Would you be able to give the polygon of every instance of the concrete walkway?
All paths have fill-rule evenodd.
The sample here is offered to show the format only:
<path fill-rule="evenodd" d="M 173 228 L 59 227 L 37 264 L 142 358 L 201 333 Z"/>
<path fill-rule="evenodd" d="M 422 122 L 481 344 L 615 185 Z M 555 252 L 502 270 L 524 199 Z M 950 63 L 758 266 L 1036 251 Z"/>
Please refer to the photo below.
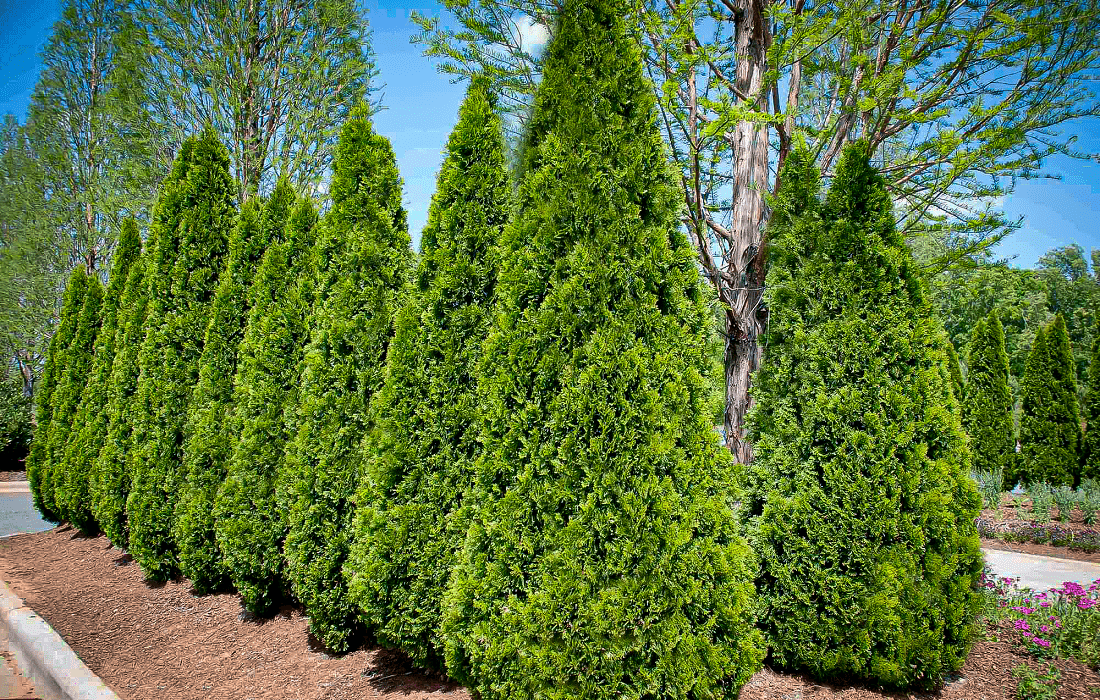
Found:
<path fill-rule="evenodd" d="M 51 529 L 54 525 L 42 519 L 34 508 L 30 492 L 29 482 L 0 482 L 0 536 L 26 532 L 37 532 Z"/>
<path fill-rule="evenodd" d="M 1086 587 L 1100 577 L 1100 564 L 1055 558 L 1000 550 L 982 549 L 986 562 L 997 575 L 1014 578 L 1019 577 L 1018 585 L 1039 591 L 1062 586 L 1063 582 L 1070 581 L 1080 583 Z"/>

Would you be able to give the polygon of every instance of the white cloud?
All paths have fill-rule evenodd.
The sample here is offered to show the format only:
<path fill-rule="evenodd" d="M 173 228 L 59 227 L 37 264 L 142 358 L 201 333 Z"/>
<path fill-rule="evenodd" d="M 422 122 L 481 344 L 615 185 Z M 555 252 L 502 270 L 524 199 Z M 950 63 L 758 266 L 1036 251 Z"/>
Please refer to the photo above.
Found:
<path fill-rule="evenodd" d="M 535 54 L 543 49 L 549 38 L 549 28 L 528 15 L 521 15 L 515 22 L 516 30 L 522 49 L 528 53 Z"/>

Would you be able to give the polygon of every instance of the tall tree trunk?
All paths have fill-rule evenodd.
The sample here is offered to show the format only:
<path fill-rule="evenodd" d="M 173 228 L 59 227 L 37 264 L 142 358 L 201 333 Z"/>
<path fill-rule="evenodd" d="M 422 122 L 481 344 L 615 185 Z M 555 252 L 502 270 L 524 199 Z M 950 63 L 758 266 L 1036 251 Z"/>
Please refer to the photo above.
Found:
<path fill-rule="evenodd" d="M 764 193 L 768 187 L 768 126 L 741 120 L 735 127 L 731 230 L 733 245 L 725 266 L 733 285 L 730 307 L 727 311 L 725 360 L 726 386 L 726 403 L 724 420 L 727 446 L 739 462 L 748 463 L 752 458 L 752 449 L 745 433 L 744 419 L 751 405 L 750 387 L 752 374 L 759 366 L 761 355 L 758 339 L 765 327 L 767 318 L 762 303 L 765 270 L 762 225 L 764 214 Z M 750 100 L 753 109 L 763 113 L 767 108 L 767 97 L 762 85 L 770 35 L 764 14 L 765 0 L 735 0 L 737 76 L 736 85 L 739 92 Z"/>

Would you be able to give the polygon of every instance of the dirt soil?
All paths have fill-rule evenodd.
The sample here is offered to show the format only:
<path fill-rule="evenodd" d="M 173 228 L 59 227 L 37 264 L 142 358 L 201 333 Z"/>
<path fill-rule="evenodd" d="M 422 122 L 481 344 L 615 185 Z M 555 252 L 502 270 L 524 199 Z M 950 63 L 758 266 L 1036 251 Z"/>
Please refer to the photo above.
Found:
<path fill-rule="evenodd" d="M 361 648 L 342 657 L 329 656 L 310 639 L 301 609 L 287 607 L 271 620 L 247 620 L 236 594 L 195 597 L 186 581 L 147 585 L 136 563 L 102 537 L 85 538 L 66 526 L 40 533 L 17 535 L 0 541 L 0 577 L 65 638 L 87 665 L 125 700 L 161 699 L 294 700 L 349 700 L 353 698 L 469 699 L 467 691 L 441 676 L 414 670 L 405 656 L 376 648 Z M 1017 684 L 1010 670 L 1026 660 L 1008 641 L 979 641 L 959 677 L 937 693 L 894 693 L 855 684 L 824 685 L 807 678 L 763 669 L 741 691 L 740 700 L 793 700 L 800 699 L 889 700 L 937 698 L 944 700 L 1011 700 Z M 1058 661 L 1062 676 L 1058 700 L 1095 700 L 1100 689 L 1100 675 L 1077 662 Z"/>

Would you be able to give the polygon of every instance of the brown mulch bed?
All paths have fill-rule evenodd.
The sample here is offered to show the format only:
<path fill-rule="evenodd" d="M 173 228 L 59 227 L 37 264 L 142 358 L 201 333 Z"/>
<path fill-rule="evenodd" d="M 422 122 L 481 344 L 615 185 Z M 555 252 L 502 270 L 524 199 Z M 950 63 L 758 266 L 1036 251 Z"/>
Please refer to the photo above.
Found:
<path fill-rule="evenodd" d="M 415 671 L 405 657 L 378 648 L 359 649 L 341 657 L 331 657 L 311 641 L 301 609 L 286 607 L 272 620 L 246 621 L 237 594 L 223 594 L 195 597 L 187 581 L 147 585 L 137 564 L 103 537 L 85 538 L 67 526 L 40 533 L 17 535 L 0 541 L 0 576 L 25 603 L 45 618 L 95 673 L 124 700 L 186 699 L 267 700 L 284 697 L 299 700 L 341 700 L 355 698 L 401 698 L 407 700 L 471 697 L 463 688 L 437 675 Z"/>
<path fill-rule="evenodd" d="M 981 517 L 989 520 L 1031 522 L 1036 520 L 1031 511 L 1031 500 L 1026 495 L 1004 493 L 1001 497 L 1001 506 L 999 514 L 991 509 L 983 509 Z M 1100 523 L 1089 525 L 1084 522 L 1084 515 L 1079 509 L 1074 508 L 1068 521 L 1062 523 L 1059 508 L 1052 506 L 1050 512 L 1050 522 L 1068 530 L 1079 531 L 1095 530 L 1100 527 Z"/>
<path fill-rule="evenodd" d="M 271 620 L 247 620 L 236 594 L 195 597 L 186 581 L 156 585 L 146 584 L 136 563 L 101 537 L 87 539 L 66 526 L 43 532 L 0 539 L 0 577 L 63 636 L 90 668 L 108 683 L 124 700 L 210 698 L 231 700 L 349 700 L 353 698 L 468 699 L 467 691 L 439 675 L 414 670 L 405 656 L 375 648 L 361 648 L 342 657 L 330 657 L 310 639 L 301 609 L 287 607 Z M 1010 671 L 1025 660 L 1008 641 L 979 641 L 959 677 L 937 693 L 891 692 L 855 685 L 825 685 L 801 676 L 777 673 L 767 668 L 756 674 L 740 694 L 741 700 L 835 699 L 868 700 L 935 698 L 946 700 L 1011 700 L 1017 684 Z M 1100 689 L 1100 675 L 1076 662 L 1058 661 L 1063 676 L 1058 700 L 1096 699 L 1093 687 Z"/>
<path fill-rule="evenodd" d="M 27 479 L 26 471 L 0 471 L 0 482 L 22 481 L 26 481 Z"/>

